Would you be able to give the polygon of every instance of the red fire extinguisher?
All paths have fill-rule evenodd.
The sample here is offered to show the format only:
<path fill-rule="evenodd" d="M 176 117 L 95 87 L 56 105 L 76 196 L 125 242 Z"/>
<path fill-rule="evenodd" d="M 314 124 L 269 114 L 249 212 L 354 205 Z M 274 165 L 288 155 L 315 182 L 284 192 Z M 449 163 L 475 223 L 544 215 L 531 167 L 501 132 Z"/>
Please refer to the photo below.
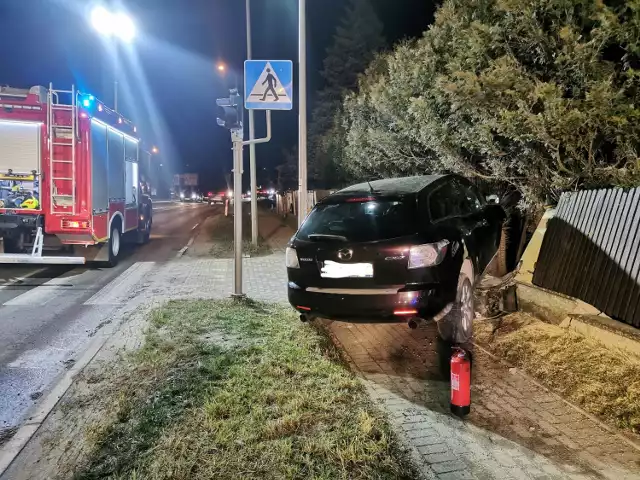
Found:
<path fill-rule="evenodd" d="M 462 417 L 470 413 L 470 398 L 471 376 L 471 365 L 470 354 L 463 348 L 455 347 L 450 361 L 451 383 L 451 397 L 450 408 L 452 413 L 460 417 Z"/>

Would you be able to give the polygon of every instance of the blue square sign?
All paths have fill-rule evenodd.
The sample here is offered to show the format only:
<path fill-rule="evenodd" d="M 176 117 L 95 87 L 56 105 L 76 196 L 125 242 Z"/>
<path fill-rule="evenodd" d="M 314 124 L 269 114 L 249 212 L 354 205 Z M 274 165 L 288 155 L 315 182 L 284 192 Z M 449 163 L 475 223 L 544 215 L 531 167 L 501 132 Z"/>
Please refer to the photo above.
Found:
<path fill-rule="evenodd" d="M 291 110 L 293 95 L 293 63 L 289 60 L 246 60 L 244 64 L 245 91 L 245 108 L 249 110 Z"/>

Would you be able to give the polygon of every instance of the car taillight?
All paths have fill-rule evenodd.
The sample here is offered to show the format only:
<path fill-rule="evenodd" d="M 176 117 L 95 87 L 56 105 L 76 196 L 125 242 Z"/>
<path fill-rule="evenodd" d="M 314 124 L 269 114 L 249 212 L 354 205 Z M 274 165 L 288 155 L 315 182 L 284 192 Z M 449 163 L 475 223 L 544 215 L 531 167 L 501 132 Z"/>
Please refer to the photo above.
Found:
<path fill-rule="evenodd" d="M 449 242 L 448 240 L 443 240 L 436 243 L 425 244 L 411 247 L 409 257 L 408 268 L 412 269 L 429 267 L 437 265 L 442 262 L 446 255 Z"/>
<path fill-rule="evenodd" d="M 286 249 L 285 259 L 287 268 L 300 268 L 299 262 L 296 250 L 294 248 L 288 247 Z"/>

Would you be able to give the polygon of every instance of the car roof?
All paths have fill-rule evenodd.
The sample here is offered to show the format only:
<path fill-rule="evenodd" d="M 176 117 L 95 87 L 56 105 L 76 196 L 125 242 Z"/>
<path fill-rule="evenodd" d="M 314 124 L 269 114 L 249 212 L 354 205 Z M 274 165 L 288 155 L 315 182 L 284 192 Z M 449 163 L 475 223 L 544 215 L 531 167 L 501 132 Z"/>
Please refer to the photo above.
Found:
<path fill-rule="evenodd" d="M 357 194 L 361 193 L 365 194 L 400 195 L 414 194 L 418 193 L 431 184 L 440 179 L 451 176 L 449 175 L 426 175 L 424 176 L 416 176 L 375 180 L 350 186 L 334 193 L 333 195 L 339 196 Z"/>

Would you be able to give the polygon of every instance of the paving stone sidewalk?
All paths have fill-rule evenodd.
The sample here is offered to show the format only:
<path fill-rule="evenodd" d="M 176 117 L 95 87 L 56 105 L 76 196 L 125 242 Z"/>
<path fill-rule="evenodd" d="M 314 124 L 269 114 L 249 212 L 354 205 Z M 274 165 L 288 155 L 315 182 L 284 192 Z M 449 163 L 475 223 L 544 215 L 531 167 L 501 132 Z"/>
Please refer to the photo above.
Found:
<path fill-rule="evenodd" d="M 413 331 L 402 325 L 351 324 L 323 321 L 324 325 L 344 352 L 353 369 L 361 375 L 372 397 L 385 405 L 397 430 L 413 448 L 427 478 L 452 479 L 601 479 L 640 479 L 640 450 L 612 431 L 560 399 L 519 370 L 509 368 L 490 355 L 476 348 L 474 356 L 472 403 L 472 413 L 463 422 L 449 415 L 449 386 L 443 377 L 440 366 L 442 351 L 435 339 L 436 329 L 434 324 L 425 324 Z"/>

